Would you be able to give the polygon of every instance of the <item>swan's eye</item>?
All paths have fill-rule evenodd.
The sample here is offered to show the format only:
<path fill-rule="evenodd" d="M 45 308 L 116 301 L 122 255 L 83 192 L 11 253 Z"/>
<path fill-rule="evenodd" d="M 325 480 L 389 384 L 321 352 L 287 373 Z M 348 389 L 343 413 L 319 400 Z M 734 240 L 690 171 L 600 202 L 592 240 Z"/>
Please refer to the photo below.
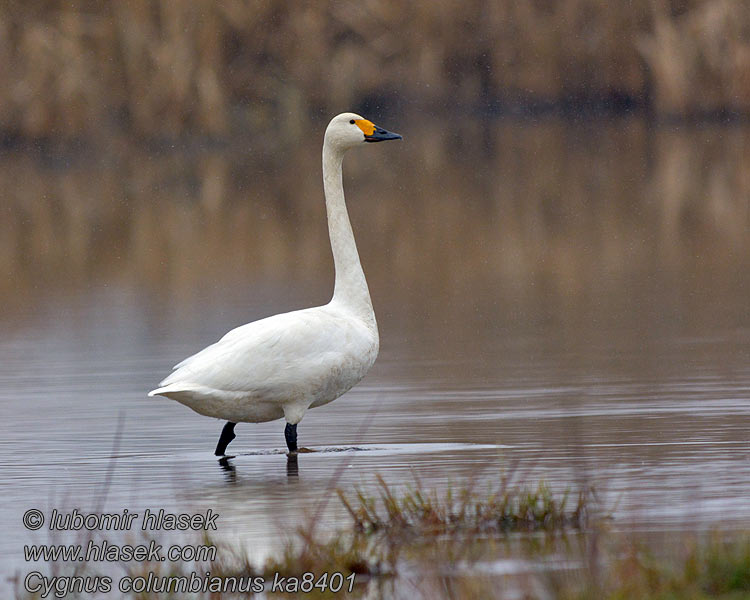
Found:
<path fill-rule="evenodd" d="M 355 124 L 355 120 L 351 119 L 353 120 L 350 120 L 350 124 Z"/>

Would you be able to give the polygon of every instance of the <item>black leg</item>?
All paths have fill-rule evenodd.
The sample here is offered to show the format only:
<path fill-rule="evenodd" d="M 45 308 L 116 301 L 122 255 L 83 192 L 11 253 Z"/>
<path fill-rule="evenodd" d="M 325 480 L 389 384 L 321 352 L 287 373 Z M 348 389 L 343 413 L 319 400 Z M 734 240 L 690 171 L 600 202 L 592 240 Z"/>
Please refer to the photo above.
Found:
<path fill-rule="evenodd" d="M 234 428 L 236 423 L 231 422 L 227 422 L 222 430 L 221 435 L 216 448 L 215 453 L 216 456 L 225 456 L 225 451 L 230 442 L 236 437 L 234 432 Z"/>
<path fill-rule="evenodd" d="M 297 445 L 297 426 L 295 423 L 294 425 L 287 423 L 285 429 L 285 437 L 288 448 L 290 452 L 297 452 L 298 448 Z"/>

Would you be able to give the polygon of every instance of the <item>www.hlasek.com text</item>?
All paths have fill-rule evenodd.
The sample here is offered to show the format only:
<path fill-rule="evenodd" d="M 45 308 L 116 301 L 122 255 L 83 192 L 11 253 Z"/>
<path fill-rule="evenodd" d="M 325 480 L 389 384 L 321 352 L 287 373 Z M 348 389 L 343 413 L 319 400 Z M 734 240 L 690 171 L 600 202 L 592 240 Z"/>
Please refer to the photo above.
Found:
<path fill-rule="evenodd" d="M 163 576 L 150 572 L 145 575 L 136 577 L 124 576 L 117 581 L 117 589 L 122 593 L 170 593 L 174 594 L 217 593 L 260 593 L 264 591 L 275 593 L 309 593 L 315 591 L 335 593 L 342 591 L 351 592 L 355 582 L 355 574 L 344 575 L 339 572 L 317 574 L 307 572 L 297 577 L 285 577 L 275 573 L 272 578 L 259 577 L 227 577 L 213 576 L 209 571 L 202 574 L 193 572 L 188 575 L 174 576 Z M 63 598 L 71 594 L 91 594 L 111 592 L 114 586 L 113 578 L 108 576 L 62 576 L 48 577 L 37 571 L 33 571 L 26 576 L 23 583 L 25 591 L 35 594 L 39 594 L 41 598 Z"/>
<path fill-rule="evenodd" d="M 114 544 L 105 539 L 100 542 L 89 540 L 87 544 L 32 544 L 24 545 L 24 558 L 28 562 L 42 561 L 47 562 L 133 562 L 169 562 L 189 561 L 208 562 L 216 560 L 217 549 L 215 545 L 192 544 L 183 545 L 173 544 L 166 549 L 154 540 L 141 544 Z"/>

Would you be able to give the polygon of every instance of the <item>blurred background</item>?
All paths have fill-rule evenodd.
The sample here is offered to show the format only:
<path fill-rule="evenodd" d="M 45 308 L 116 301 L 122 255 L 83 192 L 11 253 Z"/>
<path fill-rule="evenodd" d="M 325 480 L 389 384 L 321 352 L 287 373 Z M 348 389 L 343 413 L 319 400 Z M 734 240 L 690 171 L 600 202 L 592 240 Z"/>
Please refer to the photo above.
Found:
<path fill-rule="evenodd" d="M 196 286 L 223 269 L 259 269 L 278 274 L 294 268 L 330 270 L 319 188 L 318 148 L 324 127 L 331 115 L 352 109 L 409 136 L 406 146 L 353 161 L 352 192 L 372 160 L 395 161 L 368 175 L 398 184 L 394 211 L 381 198 L 360 208 L 379 224 L 359 232 L 382 241 L 368 270 L 381 278 L 427 279 L 425 257 L 441 254 L 440 293 L 449 293 L 467 277 L 505 279 L 505 294 L 534 289 L 539 276 L 550 282 L 543 289 L 574 298 L 605 278 L 642 274 L 641 269 L 696 268 L 708 277 L 743 274 L 747 259 L 750 168 L 747 121 L 750 116 L 750 3 L 742 0 L 639 0 L 613 5 L 595 0 L 512 2 L 326 2 L 129 0 L 115 3 L 75 0 L 63 2 L 5 1 L 0 6 L 0 181 L 5 215 L 0 224 L 0 290 L 24 303 L 42 281 L 68 282 L 125 276 L 140 284 Z M 231 247 L 235 259 L 221 261 Z"/>
<path fill-rule="evenodd" d="M 347 106 L 401 112 L 415 106 L 428 110 L 500 115 L 554 113 L 569 115 L 634 112 L 661 118 L 704 119 L 741 119 L 750 113 L 750 6 L 743 0 L 634 0 L 614 5 L 598 0 L 537 0 L 521 3 L 475 0 L 404 4 L 396 1 L 330 2 L 297 2 L 246 0 L 176 2 L 169 0 L 130 0 L 115 3 L 75 0 L 67 2 L 6 0 L 0 8 L 0 58 L 3 62 L 0 119 L 4 140 L 106 138 L 115 133 L 153 140 L 190 134 L 223 137 L 233 132 L 268 129 L 294 136 L 308 130 L 311 116 L 323 119 Z"/>
<path fill-rule="evenodd" d="M 346 157 L 345 178 L 348 206 L 381 331 L 381 356 L 366 380 L 343 399 L 307 416 L 299 432 L 303 445 L 377 444 L 386 454 L 354 456 L 345 484 L 377 471 L 390 482 L 409 481 L 414 467 L 430 486 L 483 471 L 492 479 L 508 458 L 522 461 L 525 472 L 565 486 L 585 472 L 620 497 L 619 515 L 675 527 L 735 518 L 747 524 L 750 471 L 747 444 L 750 402 L 750 0 L 373 1 L 337 2 L 124 0 L 4 1 L 0 9 L 0 401 L 13 409 L 0 427 L 11 506 L 22 508 L 54 487 L 82 499 L 106 472 L 117 414 L 126 414 L 121 456 L 110 500 L 161 503 L 209 498 L 261 547 L 279 536 L 256 530 L 281 497 L 290 522 L 327 489 L 332 463 L 321 454 L 301 457 L 298 487 L 287 487 L 283 456 L 245 456 L 231 489 L 210 456 L 221 425 L 170 401 L 144 397 L 174 364 L 235 326 L 273 313 L 328 302 L 334 281 L 321 184 L 320 151 L 325 124 L 336 113 L 351 109 L 404 137 L 403 142 L 373 145 Z M 283 447 L 279 422 L 238 428 L 237 451 Z M 27 535 L 15 514 L 0 553 L 15 556 Z M 455 446 L 474 442 L 505 445 L 502 452 Z M 375 404 L 380 409 L 365 432 L 359 425 Z M 421 442 L 418 458 L 396 445 Z M 188 473 L 175 481 L 177 465 Z"/>

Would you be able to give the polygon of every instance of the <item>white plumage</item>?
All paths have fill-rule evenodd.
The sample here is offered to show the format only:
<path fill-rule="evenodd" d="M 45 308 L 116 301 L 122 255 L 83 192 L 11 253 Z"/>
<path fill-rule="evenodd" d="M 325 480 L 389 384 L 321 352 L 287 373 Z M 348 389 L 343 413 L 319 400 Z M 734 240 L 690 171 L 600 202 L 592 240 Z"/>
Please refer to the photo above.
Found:
<path fill-rule="evenodd" d="M 227 333 L 221 340 L 178 364 L 174 371 L 150 395 L 163 395 L 183 403 L 199 413 L 236 422 L 260 422 L 278 419 L 284 416 L 292 424 L 298 423 L 308 407 L 320 406 L 338 397 L 359 381 L 374 362 L 378 349 L 378 330 L 332 303 L 324 306 L 277 315 L 242 326 Z"/>
<path fill-rule="evenodd" d="M 288 423 L 286 434 L 290 451 L 296 451 L 296 426 L 308 409 L 321 406 L 339 397 L 361 380 L 375 361 L 379 346 L 378 331 L 367 285 L 360 263 L 344 200 L 341 169 L 344 152 L 363 143 L 401 138 L 352 113 L 344 113 L 332 119 L 326 130 L 323 148 L 323 177 L 330 238 L 334 259 L 336 278 L 333 299 L 326 305 L 272 316 L 233 329 L 218 341 L 179 363 L 149 396 L 162 395 L 184 404 L 200 414 L 229 421 L 215 451 L 222 455 L 227 445 L 234 437 L 233 428 L 236 422 L 264 422 L 284 417 Z"/>

